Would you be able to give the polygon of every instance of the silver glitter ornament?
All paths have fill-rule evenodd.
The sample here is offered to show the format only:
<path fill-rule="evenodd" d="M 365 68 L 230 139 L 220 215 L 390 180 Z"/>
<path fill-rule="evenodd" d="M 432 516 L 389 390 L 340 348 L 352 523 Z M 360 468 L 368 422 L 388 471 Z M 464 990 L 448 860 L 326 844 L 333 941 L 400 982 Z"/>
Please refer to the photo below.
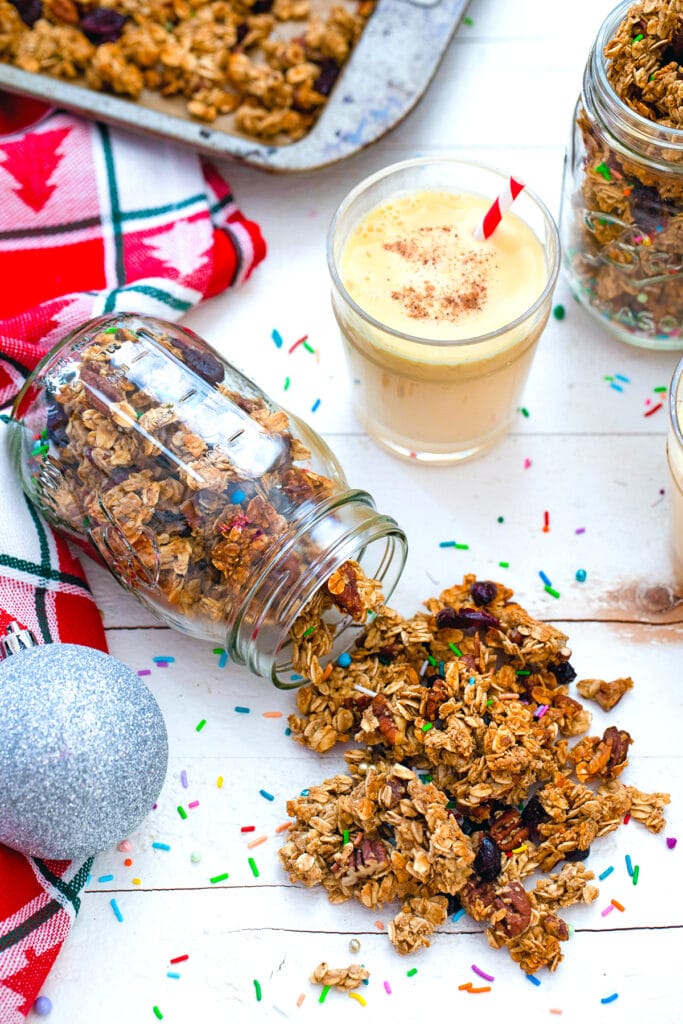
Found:
<path fill-rule="evenodd" d="M 113 845 L 134 830 L 151 809 L 161 789 L 167 768 L 168 742 L 164 720 L 154 696 L 135 673 L 113 657 L 95 649 L 71 644 L 52 644 L 27 648 L 16 641 L 17 633 L 3 640 L 11 656 L 0 663 L 0 842 L 24 853 L 47 859 L 73 859 L 87 857 Z"/>

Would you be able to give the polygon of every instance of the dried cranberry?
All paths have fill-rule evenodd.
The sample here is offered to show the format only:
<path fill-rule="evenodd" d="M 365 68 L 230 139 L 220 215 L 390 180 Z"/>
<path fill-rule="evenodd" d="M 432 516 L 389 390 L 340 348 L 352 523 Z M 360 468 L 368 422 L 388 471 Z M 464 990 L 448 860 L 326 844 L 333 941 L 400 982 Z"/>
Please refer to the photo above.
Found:
<path fill-rule="evenodd" d="M 222 382 L 224 378 L 224 367 L 216 357 L 211 352 L 175 343 L 182 348 L 182 356 L 186 364 L 196 373 L 209 384 L 214 384 Z"/>
<path fill-rule="evenodd" d="M 450 628 L 465 629 L 475 627 L 500 628 L 500 621 L 489 613 L 482 609 L 468 608 L 455 609 L 448 607 L 439 611 L 436 615 L 436 624 L 438 629 Z"/>
<path fill-rule="evenodd" d="M 567 685 L 575 679 L 577 674 L 572 665 L 568 661 L 555 664 L 549 664 L 548 669 L 555 677 L 558 685 Z"/>
<path fill-rule="evenodd" d="M 249 31 L 249 27 L 247 22 L 243 21 L 238 24 L 236 28 L 236 37 L 235 46 L 239 46 L 243 40 L 247 35 Z"/>
<path fill-rule="evenodd" d="M 80 29 L 93 44 L 98 45 L 104 43 L 117 41 L 121 36 L 127 17 L 112 9 L 96 8 L 83 16 L 80 21 Z"/>
<path fill-rule="evenodd" d="M 42 4 L 41 0 L 12 0 L 13 5 L 16 9 L 21 19 L 27 26 L 32 27 L 37 20 L 42 16 Z"/>
<path fill-rule="evenodd" d="M 486 882 L 491 882 L 495 880 L 499 874 L 501 869 L 501 851 L 495 842 L 490 836 L 485 834 L 481 837 L 478 850 L 473 863 L 473 869 L 481 881 Z"/>
<path fill-rule="evenodd" d="M 497 585 L 491 581 L 475 581 L 470 588 L 470 593 L 475 604 L 481 606 L 491 603 L 497 597 L 498 591 Z"/>
<path fill-rule="evenodd" d="M 48 400 L 47 413 L 47 428 L 50 439 L 59 447 L 63 447 L 69 444 L 69 438 L 66 432 L 65 428 L 68 422 L 68 417 L 62 404 L 50 397 Z"/>
<path fill-rule="evenodd" d="M 529 835 L 532 841 L 536 842 L 538 838 L 538 825 L 548 820 L 548 814 L 544 809 L 537 795 L 533 795 L 529 800 L 521 812 L 521 821 L 529 830 Z"/>
<path fill-rule="evenodd" d="M 324 96 L 328 96 L 332 89 L 340 72 L 340 67 L 334 60 L 329 59 L 319 62 L 320 72 L 313 84 L 314 90 Z"/>
<path fill-rule="evenodd" d="M 273 5 L 273 0 L 255 0 L 251 7 L 251 13 L 254 14 L 268 13 L 271 9 Z"/>
<path fill-rule="evenodd" d="M 586 850 L 576 849 L 569 851 L 564 854 L 564 859 L 569 862 L 573 862 L 582 861 L 588 858 L 590 854 L 590 845 Z"/>

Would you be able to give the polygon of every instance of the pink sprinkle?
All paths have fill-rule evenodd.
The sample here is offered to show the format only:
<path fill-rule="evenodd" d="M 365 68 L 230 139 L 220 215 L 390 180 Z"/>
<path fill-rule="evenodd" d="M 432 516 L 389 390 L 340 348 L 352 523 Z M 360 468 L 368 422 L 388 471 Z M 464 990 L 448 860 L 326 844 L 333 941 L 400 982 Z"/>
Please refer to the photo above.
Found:
<path fill-rule="evenodd" d="M 579 535 L 585 533 L 586 531 L 584 527 L 580 527 L 575 529 L 575 534 Z"/>
<path fill-rule="evenodd" d="M 668 849 L 674 849 L 677 843 L 677 839 L 673 837 L 666 837 L 666 844 Z"/>
<path fill-rule="evenodd" d="M 601 912 L 601 916 L 605 917 L 615 909 L 613 905 L 611 903 L 605 907 Z"/>
<path fill-rule="evenodd" d="M 181 783 L 184 788 L 188 788 L 188 780 L 187 773 L 185 769 L 183 769 L 180 774 Z"/>
<path fill-rule="evenodd" d="M 532 463 L 531 459 L 527 457 L 524 461 L 524 468 L 527 469 L 531 467 Z"/>
<path fill-rule="evenodd" d="M 199 802 L 198 800 L 194 800 L 194 801 L 188 803 L 188 808 L 195 808 L 199 806 Z"/>
<path fill-rule="evenodd" d="M 387 994 L 392 994 L 392 991 L 390 985 L 388 981 L 384 981 L 383 983 L 385 990 Z"/>
<path fill-rule="evenodd" d="M 129 839 L 125 839 L 118 845 L 118 850 L 122 852 L 128 852 L 132 850 L 132 844 Z"/>
<path fill-rule="evenodd" d="M 549 705 L 540 705 L 534 714 L 534 718 L 535 717 L 539 719 L 549 710 Z"/>
<path fill-rule="evenodd" d="M 142 669 L 137 671 L 138 676 L 146 676 L 151 675 L 151 670 L 147 669 Z"/>
<path fill-rule="evenodd" d="M 492 982 L 495 980 L 494 976 L 489 975 L 479 968 L 474 964 L 470 965 L 474 973 L 475 973 L 482 978 L 487 981 Z"/>

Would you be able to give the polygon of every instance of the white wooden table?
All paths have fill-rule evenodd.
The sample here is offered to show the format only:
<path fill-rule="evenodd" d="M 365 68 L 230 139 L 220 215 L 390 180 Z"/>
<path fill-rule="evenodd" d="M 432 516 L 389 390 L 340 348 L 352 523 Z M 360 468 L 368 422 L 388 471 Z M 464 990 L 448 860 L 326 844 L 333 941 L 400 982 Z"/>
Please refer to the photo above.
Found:
<path fill-rule="evenodd" d="M 636 737 L 625 779 L 644 789 L 671 791 L 668 827 L 656 837 L 633 823 L 595 843 L 588 865 L 597 873 L 615 865 L 595 904 L 566 912 L 576 930 L 556 975 L 540 972 L 541 986 L 532 985 L 504 951 L 492 951 L 476 925 L 465 919 L 447 925 L 424 952 L 400 959 L 375 923 L 393 915 L 366 911 L 354 903 L 331 907 L 323 892 L 291 886 L 276 859 L 286 801 L 307 785 L 344 769 L 342 754 L 313 755 L 284 734 L 295 698 L 231 665 L 221 668 L 211 648 L 162 627 L 102 571 L 87 565 L 112 652 L 135 669 L 152 668 L 148 679 L 168 722 L 171 764 L 158 807 L 131 838 L 130 854 L 115 850 L 98 856 L 77 923 L 43 991 L 53 1000 L 52 1024 L 152 1024 L 156 1005 L 168 1024 L 291 1019 L 416 1021 L 420 1017 L 542 1021 L 561 1009 L 563 1021 L 683 1021 L 679 951 L 683 926 L 680 673 L 683 657 L 683 605 L 676 605 L 669 558 L 665 410 L 645 418 L 645 400 L 670 379 L 677 355 L 634 350 L 608 337 L 573 301 L 562 281 L 555 295 L 568 314 L 548 324 L 523 400 L 529 414 L 493 452 L 470 464 L 442 470 L 401 463 L 377 448 L 360 431 L 350 407 L 350 388 L 328 296 L 324 235 L 335 206 L 353 184 L 385 164 L 415 155 L 444 152 L 497 165 L 521 175 L 558 213 L 563 154 L 587 50 L 612 1 L 473 0 L 468 13 L 474 24 L 461 27 L 424 101 L 393 134 L 343 165 L 301 176 L 273 177 L 239 165 L 225 168 L 245 212 L 261 222 L 270 248 L 268 258 L 242 292 L 214 299 L 185 321 L 327 437 L 353 485 L 370 489 L 380 509 L 396 516 L 411 542 L 408 564 L 393 604 L 406 614 L 469 571 L 511 584 L 524 607 L 568 632 L 578 675 L 611 679 L 630 673 L 637 684 L 609 717 L 596 709 L 595 733 L 612 721 Z M 365 1007 L 333 990 L 323 1006 L 307 977 L 321 959 L 338 966 L 360 959 L 371 971 Z M 496 977 L 489 993 L 471 997 L 457 986 L 475 979 L 472 962 Z M 627 852 L 641 868 L 635 889 L 623 864 Z M 318 355 L 287 347 L 306 332 Z M 603 379 L 617 372 L 630 379 L 620 394 Z M 438 548 L 443 538 L 470 544 L 467 551 Z M 538 571 L 546 573 L 561 597 L 546 594 Z M 200 800 L 184 822 L 175 807 Z M 600 915 L 613 897 L 626 911 Z M 153 667 L 159 654 L 176 658 L 169 668 Z M 247 841 L 264 833 L 268 842 L 248 851 Z M 125 920 L 118 922 L 109 905 L 114 895 Z M 279 350 L 270 337 L 275 327 L 286 341 Z M 677 849 L 667 850 L 665 836 L 681 836 Z M 353 936 L 362 943 L 358 958 L 348 951 Z M 226 871 L 229 880 L 212 886 L 209 879 Z M 550 532 L 542 532 L 544 511 L 550 513 Z M 574 580 L 579 567 L 588 573 L 584 584 Z"/>

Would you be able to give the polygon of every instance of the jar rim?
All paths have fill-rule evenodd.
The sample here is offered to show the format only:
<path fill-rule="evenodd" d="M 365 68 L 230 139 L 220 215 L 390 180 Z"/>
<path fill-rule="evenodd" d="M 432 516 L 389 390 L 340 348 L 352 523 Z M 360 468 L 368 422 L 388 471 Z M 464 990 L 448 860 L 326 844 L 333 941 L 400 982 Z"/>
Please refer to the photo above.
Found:
<path fill-rule="evenodd" d="M 633 0 L 622 0 L 602 22 L 587 62 L 584 78 L 584 95 L 598 92 L 601 113 L 607 118 L 609 129 L 623 146 L 638 154 L 638 142 L 645 146 L 657 146 L 661 153 L 679 154 L 683 159 L 683 129 L 662 125 L 658 122 L 647 118 L 630 107 L 616 92 L 608 76 L 609 59 L 605 55 L 604 51 L 615 30 L 633 6 Z M 683 173 L 683 165 L 665 159 L 653 160 L 651 153 L 647 153 L 648 160 L 659 165 L 661 169 L 672 174 Z M 591 89 L 591 77 L 596 89 Z"/>

